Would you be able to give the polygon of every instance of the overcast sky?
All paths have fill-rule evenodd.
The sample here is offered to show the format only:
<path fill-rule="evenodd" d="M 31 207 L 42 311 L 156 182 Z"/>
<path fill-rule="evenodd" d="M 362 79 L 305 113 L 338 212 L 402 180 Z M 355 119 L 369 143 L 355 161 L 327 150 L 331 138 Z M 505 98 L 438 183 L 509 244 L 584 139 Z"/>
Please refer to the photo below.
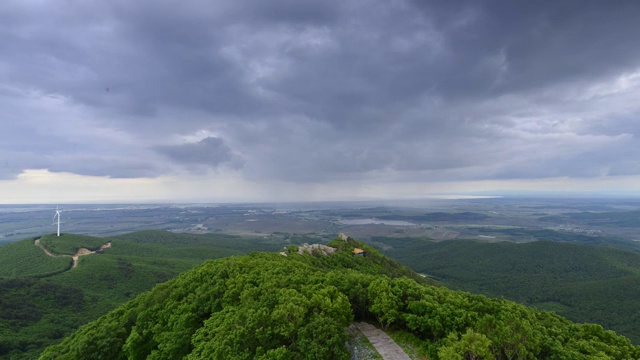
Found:
<path fill-rule="evenodd" d="M 267 1 L 57 0 L 3 0 L 0 6 L 0 203 L 183 201 L 207 202 L 419 198 L 434 195 L 565 191 L 640 196 L 640 3 L 636 1 L 537 1 L 271 0 Z"/>

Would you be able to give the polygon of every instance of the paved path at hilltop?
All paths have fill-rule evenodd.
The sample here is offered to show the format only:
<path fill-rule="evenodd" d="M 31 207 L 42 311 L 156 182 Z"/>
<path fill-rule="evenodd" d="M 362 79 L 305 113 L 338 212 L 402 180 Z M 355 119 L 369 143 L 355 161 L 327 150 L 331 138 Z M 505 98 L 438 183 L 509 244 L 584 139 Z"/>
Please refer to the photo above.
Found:
<path fill-rule="evenodd" d="M 402 348 L 393 341 L 386 333 L 370 324 L 363 322 L 355 323 L 356 327 L 366 336 L 381 356 L 386 360 L 411 360 L 411 358 L 404 352 Z"/>

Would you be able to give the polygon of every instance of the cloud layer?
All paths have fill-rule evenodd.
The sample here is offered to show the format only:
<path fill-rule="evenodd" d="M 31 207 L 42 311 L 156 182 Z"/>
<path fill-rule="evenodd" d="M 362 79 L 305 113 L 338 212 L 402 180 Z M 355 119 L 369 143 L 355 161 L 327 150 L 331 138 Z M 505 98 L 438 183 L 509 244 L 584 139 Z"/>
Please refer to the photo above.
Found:
<path fill-rule="evenodd" d="M 30 169 L 119 178 L 147 178 L 201 174 L 234 173 L 249 181 L 276 181 L 318 183 L 364 179 L 398 183 L 444 181 L 573 178 L 640 175 L 640 36 L 640 4 L 634 1 L 458 1 L 306 1 L 278 0 L 261 3 L 245 1 L 128 1 L 38 2 L 14 0 L 0 5 L 0 79 L 0 179 L 11 179 Z"/>

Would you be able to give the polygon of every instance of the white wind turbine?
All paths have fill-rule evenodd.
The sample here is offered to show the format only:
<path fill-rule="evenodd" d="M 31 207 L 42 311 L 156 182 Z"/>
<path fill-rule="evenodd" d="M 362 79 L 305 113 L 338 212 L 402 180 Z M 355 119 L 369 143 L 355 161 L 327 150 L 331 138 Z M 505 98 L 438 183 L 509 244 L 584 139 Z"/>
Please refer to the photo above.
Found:
<path fill-rule="evenodd" d="M 60 216 L 62 211 L 59 210 L 57 206 L 56 208 L 56 212 L 53 218 L 54 222 L 55 221 L 57 216 L 57 235 L 59 238 L 60 234 Z"/>

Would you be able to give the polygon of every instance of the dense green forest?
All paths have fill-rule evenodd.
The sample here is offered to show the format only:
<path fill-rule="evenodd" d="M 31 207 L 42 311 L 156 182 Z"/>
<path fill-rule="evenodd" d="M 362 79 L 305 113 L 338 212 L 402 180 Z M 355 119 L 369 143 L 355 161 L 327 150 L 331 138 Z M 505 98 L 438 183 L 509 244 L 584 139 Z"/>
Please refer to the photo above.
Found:
<path fill-rule="evenodd" d="M 640 309 L 637 302 L 640 297 L 640 252 L 601 246 L 588 246 L 571 243 L 540 241 L 520 244 L 507 242 L 493 243 L 474 241 L 452 241 L 436 242 L 422 239 L 398 238 L 375 238 L 374 242 L 392 247 L 386 253 L 415 270 L 433 277 L 448 287 L 496 297 L 504 296 L 505 298 L 546 310 L 554 311 L 574 321 L 598 323 L 630 338 L 636 343 L 640 343 Z"/>
<path fill-rule="evenodd" d="M 292 251 L 286 256 L 273 253 L 260 253 L 209 261 L 139 296 L 99 319 L 84 326 L 60 343 L 42 352 L 41 359 L 349 359 L 346 328 L 353 320 L 373 321 L 383 328 L 409 334 L 420 340 L 420 353 L 435 359 L 639 359 L 640 350 L 627 339 L 593 324 L 575 324 L 557 315 L 507 301 L 438 287 L 370 247 L 350 239 L 330 242 L 340 250 L 332 255 L 299 255 Z M 352 256 L 351 251 L 355 246 L 367 250 L 364 257 Z"/>
<path fill-rule="evenodd" d="M 42 244 L 54 254 L 75 254 L 80 247 L 95 249 L 109 241 L 113 245 L 100 253 L 80 257 L 78 267 L 71 269 L 71 257 L 48 257 L 42 249 L 34 245 L 34 239 L 24 240 L 0 247 L 0 343 L 0 359 L 34 359 L 45 347 L 56 343 L 82 325 L 97 318 L 157 284 L 166 281 L 206 260 L 245 254 L 253 250 L 274 251 L 283 245 L 255 239 L 248 239 L 224 235 L 203 235 L 177 234 L 161 231 L 145 231 L 108 238 L 104 238 L 67 234 L 61 236 L 47 235 L 40 239 Z"/>
<path fill-rule="evenodd" d="M 271 253 L 234 257 L 255 250 L 271 252 L 282 248 L 283 243 L 221 235 L 192 235 L 150 230 L 107 238 L 99 238 L 69 234 L 42 237 L 41 242 L 54 255 L 75 253 L 81 247 L 95 250 L 108 241 L 113 246 L 97 254 L 80 257 L 79 267 L 71 269 L 71 257 L 48 257 L 31 239 L 0 247 L 0 359 L 35 359 L 45 347 L 58 343 L 80 326 L 126 304 L 92 324 L 88 324 L 58 346 L 51 347 L 41 358 L 101 358 L 173 358 L 183 353 L 192 358 L 282 358 L 347 358 L 345 326 L 354 319 L 371 321 L 418 342 L 419 351 L 431 359 L 468 358 L 470 348 L 478 358 L 584 358 L 588 355 L 603 358 L 637 358 L 637 349 L 626 340 L 595 325 L 575 325 L 552 314 L 526 308 L 504 300 L 495 300 L 432 286 L 434 281 L 420 276 L 368 246 L 354 241 L 331 243 L 343 251 L 329 256 L 302 256 L 292 253 L 285 257 Z M 630 281 L 630 274 L 638 274 L 636 253 L 606 249 L 599 260 L 594 260 L 589 250 L 600 248 L 568 244 L 565 254 L 543 242 L 528 244 L 502 244 L 497 246 L 537 246 L 515 258 L 511 272 L 524 274 L 519 286 L 507 286 L 520 296 L 512 299 L 579 318 L 584 311 L 595 321 L 633 337 L 638 315 L 623 312 L 632 308 L 640 284 Z M 496 295 L 488 290 L 492 283 L 482 279 L 492 273 L 462 266 L 447 270 L 447 254 L 507 275 L 510 264 L 493 266 L 491 253 L 505 260 L 505 253 L 519 253 L 507 248 L 502 251 L 470 248 L 467 258 L 464 250 L 429 248 L 436 243 L 407 238 L 391 244 L 393 256 L 412 253 L 415 263 L 400 255 L 404 262 L 461 290 L 464 278 L 479 286 L 470 290 Z M 590 308 L 572 313 L 582 303 L 596 305 L 605 293 L 616 310 Z M 572 275 L 555 281 L 528 272 L 541 267 L 554 274 L 565 273 Z M 443 273 L 422 270 L 424 250 L 435 256 L 427 263 L 440 266 Z M 515 329 L 526 328 L 522 341 L 500 339 Z M 352 257 L 349 251 L 355 246 L 367 248 L 367 257 Z M 564 290 L 551 295 L 570 299 L 546 298 L 555 285 Z M 529 284 L 533 286 L 532 294 L 541 297 L 530 299 L 523 295 Z M 184 273 L 207 259 L 228 258 L 211 262 Z M 530 252 L 543 254 L 545 261 L 532 259 Z M 180 273 L 184 274 L 146 293 L 157 284 L 171 279 Z M 606 322 L 620 318 L 617 328 Z M 513 316 L 527 320 L 525 325 L 513 320 Z M 119 338 L 102 337 L 111 331 Z M 464 242 L 442 242 L 439 246 Z M 474 251 L 481 255 L 470 261 Z M 248 336 L 256 332 L 264 335 Z"/>

